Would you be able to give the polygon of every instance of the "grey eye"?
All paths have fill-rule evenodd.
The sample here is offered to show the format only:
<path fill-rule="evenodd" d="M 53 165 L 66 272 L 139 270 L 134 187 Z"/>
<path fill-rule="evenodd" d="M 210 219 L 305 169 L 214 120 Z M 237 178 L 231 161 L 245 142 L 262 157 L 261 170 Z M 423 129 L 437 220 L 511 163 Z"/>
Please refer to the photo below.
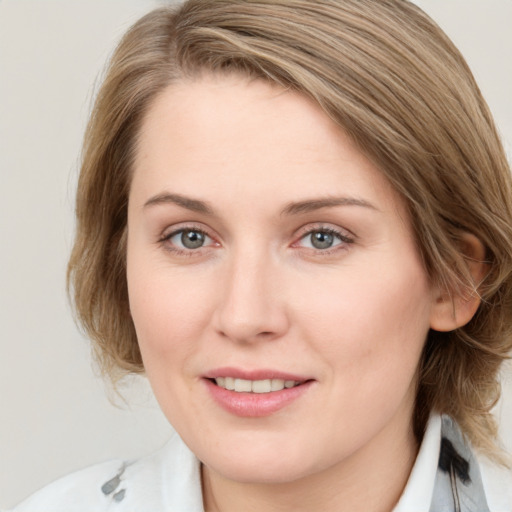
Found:
<path fill-rule="evenodd" d="M 310 234 L 310 238 L 311 244 L 314 248 L 319 249 L 327 249 L 332 247 L 334 243 L 335 239 L 333 234 L 326 232 L 321 231 L 317 231 Z"/>
<path fill-rule="evenodd" d="M 212 238 L 199 228 L 188 228 L 178 229 L 163 238 L 161 242 L 166 245 L 169 250 L 176 251 L 180 254 L 187 253 L 191 254 L 199 249 L 217 245 Z"/>
<path fill-rule="evenodd" d="M 197 249 L 203 246 L 206 238 L 205 234 L 199 231 L 193 230 L 182 230 L 180 238 L 181 243 L 185 248 L 190 249 Z"/>

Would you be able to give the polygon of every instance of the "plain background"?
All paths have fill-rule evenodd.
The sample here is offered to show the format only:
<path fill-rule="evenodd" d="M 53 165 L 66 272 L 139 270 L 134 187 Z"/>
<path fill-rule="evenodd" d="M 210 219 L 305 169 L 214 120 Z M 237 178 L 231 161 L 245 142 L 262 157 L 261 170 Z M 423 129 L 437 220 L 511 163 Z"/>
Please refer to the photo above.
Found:
<path fill-rule="evenodd" d="M 120 35 L 141 15 L 162 2 L 155 0 L 0 0 L 0 438 L 0 506 L 9 507 L 43 485 L 68 472 L 109 458 L 138 456 L 159 447 L 169 436 L 170 428 L 152 398 L 144 378 L 135 378 L 125 386 L 126 404 L 116 408 L 109 402 L 104 384 L 92 369 L 88 344 L 73 324 L 64 289 L 66 260 L 71 246 L 73 227 L 73 201 L 82 133 L 100 72 Z M 465 55 L 493 111 L 510 157 L 512 153 L 512 30 L 512 0 L 418 0 L 419 4 L 446 30 Z M 505 443 L 512 449 L 512 380 L 509 369 L 505 381 L 505 396 L 498 408 Z"/>

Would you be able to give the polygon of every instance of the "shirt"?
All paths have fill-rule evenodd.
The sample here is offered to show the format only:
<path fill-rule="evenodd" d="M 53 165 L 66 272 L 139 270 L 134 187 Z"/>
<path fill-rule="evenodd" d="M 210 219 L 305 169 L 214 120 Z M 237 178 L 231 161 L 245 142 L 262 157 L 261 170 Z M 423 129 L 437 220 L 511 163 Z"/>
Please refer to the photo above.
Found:
<path fill-rule="evenodd" d="M 11 512 L 203 512 L 203 504 L 199 461 L 175 433 L 164 447 L 149 456 L 133 461 L 112 460 L 68 475 L 45 487 L 14 508 Z M 393 512 L 512 512 L 512 473 L 482 458 L 478 459 L 454 422 L 447 416 L 432 415 L 430 419 L 416 460 L 404 491 Z"/>

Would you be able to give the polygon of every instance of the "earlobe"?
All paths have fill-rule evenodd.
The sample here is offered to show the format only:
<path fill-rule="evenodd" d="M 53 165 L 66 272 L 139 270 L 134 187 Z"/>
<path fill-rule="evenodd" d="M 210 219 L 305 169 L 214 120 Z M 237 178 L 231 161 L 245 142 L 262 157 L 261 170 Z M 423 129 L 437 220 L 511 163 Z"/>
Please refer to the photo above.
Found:
<path fill-rule="evenodd" d="M 464 233 L 461 238 L 460 244 L 460 248 L 470 272 L 474 285 L 473 289 L 461 292 L 442 290 L 434 290 L 430 324 L 431 329 L 446 332 L 454 330 L 465 325 L 472 319 L 479 307 L 481 300 L 478 290 L 479 286 L 485 278 L 487 271 L 487 265 L 485 261 L 485 248 L 481 241 L 474 235 L 469 233 Z"/>

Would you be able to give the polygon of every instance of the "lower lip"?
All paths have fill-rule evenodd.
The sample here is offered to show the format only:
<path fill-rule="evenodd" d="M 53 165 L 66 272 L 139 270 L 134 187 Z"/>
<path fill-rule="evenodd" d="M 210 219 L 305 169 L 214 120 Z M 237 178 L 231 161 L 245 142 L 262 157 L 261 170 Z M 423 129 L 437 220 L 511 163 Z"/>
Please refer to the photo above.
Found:
<path fill-rule="evenodd" d="M 223 409 L 232 414 L 242 417 L 261 417 L 268 416 L 284 408 L 304 395 L 309 389 L 314 381 L 308 381 L 295 387 L 267 393 L 259 393 L 237 392 L 225 389 L 217 385 L 209 379 L 205 379 L 206 386 L 214 399 Z"/>

